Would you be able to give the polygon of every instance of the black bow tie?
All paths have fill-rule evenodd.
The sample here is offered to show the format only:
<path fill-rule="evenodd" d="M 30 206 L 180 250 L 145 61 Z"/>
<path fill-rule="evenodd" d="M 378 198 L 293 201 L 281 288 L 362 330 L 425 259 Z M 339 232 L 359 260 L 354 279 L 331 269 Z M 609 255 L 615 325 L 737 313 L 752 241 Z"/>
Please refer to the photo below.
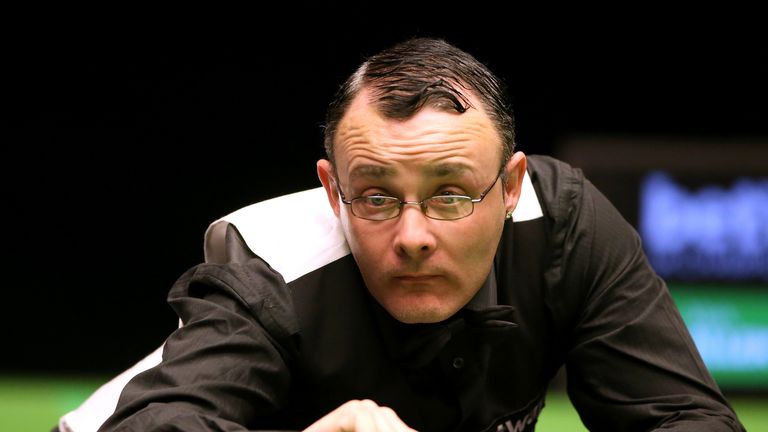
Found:
<path fill-rule="evenodd" d="M 478 310 L 463 309 L 450 318 L 442 322 L 430 324 L 404 324 L 391 317 L 380 305 L 376 305 L 376 313 L 385 346 L 391 357 L 408 369 L 415 369 L 425 366 L 434 360 L 439 353 L 452 338 L 462 332 L 471 332 L 472 339 L 483 343 L 492 344 L 501 339 L 511 329 L 517 327 L 515 319 L 515 308 L 507 305 L 498 305 Z"/>

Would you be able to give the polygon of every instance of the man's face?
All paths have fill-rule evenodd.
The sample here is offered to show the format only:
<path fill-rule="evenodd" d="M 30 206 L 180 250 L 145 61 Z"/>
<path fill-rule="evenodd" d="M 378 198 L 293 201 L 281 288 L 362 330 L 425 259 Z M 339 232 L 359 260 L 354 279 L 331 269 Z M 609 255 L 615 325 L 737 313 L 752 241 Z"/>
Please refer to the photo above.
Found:
<path fill-rule="evenodd" d="M 334 209 L 339 217 L 348 242 L 370 293 L 393 317 L 404 323 L 430 323 L 447 319 L 467 303 L 479 289 L 488 276 L 503 226 L 505 212 L 515 203 L 505 198 L 503 181 L 497 179 L 502 156 L 500 139 L 490 119 L 482 110 L 471 108 L 462 114 L 426 108 L 404 122 L 382 118 L 368 102 L 368 93 L 363 91 L 354 100 L 338 127 L 335 143 L 337 182 L 347 199 L 376 194 L 391 196 L 407 201 L 419 201 L 432 196 L 444 194 L 466 195 L 475 198 L 494 183 L 483 202 L 475 204 L 471 216 L 456 220 L 436 220 L 426 217 L 418 205 L 404 205 L 398 218 L 381 221 L 365 220 L 352 215 L 349 205 L 341 205 L 327 160 L 317 164 L 322 181 L 324 168 L 327 179 L 323 181 Z M 481 105 L 469 95 L 474 107 Z"/>

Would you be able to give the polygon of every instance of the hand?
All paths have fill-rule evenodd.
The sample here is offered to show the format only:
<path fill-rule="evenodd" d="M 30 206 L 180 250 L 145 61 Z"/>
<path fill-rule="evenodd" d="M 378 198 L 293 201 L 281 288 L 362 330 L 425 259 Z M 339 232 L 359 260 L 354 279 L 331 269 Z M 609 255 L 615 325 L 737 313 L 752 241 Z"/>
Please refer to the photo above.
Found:
<path fill-rule="evenodd" d="M 304 432 L 417 432 L 404 423 L 391 408 L 381 406 L 370 400 L 354 400 L 347 402 L 309 426 Z"/>

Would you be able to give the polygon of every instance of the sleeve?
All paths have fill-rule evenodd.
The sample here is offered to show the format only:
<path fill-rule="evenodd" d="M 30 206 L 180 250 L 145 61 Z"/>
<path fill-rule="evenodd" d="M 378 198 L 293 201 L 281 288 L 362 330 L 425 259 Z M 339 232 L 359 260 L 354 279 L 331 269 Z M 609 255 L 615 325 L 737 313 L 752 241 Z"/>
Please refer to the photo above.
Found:
<path fill-rule="evenodd" d="M 587 180 L 582 177 L 580 193 L 572 193 L 567 222 L 561 227 L 564 239 L 564 288 L 582 290 L 579 299 L 581 303 L 566 360 L 568 393 L 584 424 L 591 430 L 607 430 L 744 431 L 743 427 L 706 368 L 669 293 L 665 282 L 655 274 L 647 261 L 638 235 L 601 193 Z"/>
<path fill-rule="evenodd" d="M 162 363 L 132 378 L 123 391 L 115 412 L 101 427 L 99 431 L 243 431 L 249 428 L 266 429 L 270 427 L 268 419 L 279 409 L 286 396 L 290 383 L 289 365 L 296 352 L 295 340 L 298 330 L 285 284 L 279 276 L 260 260 L 251 260 L 247 264 L 201 265 L 190 270 L 178 280 L 170 292 L 168 300 L 184 324 L 166 339 Z"/>

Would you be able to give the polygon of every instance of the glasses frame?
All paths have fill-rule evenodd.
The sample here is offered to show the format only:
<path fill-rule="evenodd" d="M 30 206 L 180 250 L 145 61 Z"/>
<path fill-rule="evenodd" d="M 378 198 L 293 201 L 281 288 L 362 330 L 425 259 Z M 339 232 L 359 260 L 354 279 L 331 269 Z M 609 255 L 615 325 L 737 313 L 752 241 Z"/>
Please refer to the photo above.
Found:
<path fill-rule="evenodd" d="M 357 200 L 369 198 L 373 196 L 359 196 L 348 200 L 339 186 L 338 182 L 335 182 L 340 195 L 340 199 L 342 203 L 350 206 L 350 211 L 353 216 L 366 220 L 377 221 L 382 221 L 394 219 L 400 216 L 404 205 L 418 205 L 425 217 L 435 220 L 442 220 L 447 221 L 463 219 L 473 214 L 475 204 L 482 202 L 487 195 L 496 184 L 503 174 L 503 167 L 489 186 L 476 198 L 465 195 L 437 195 L 428 197 L 420 201 L 405 201 L 395 197 L 383 195 L 377 196 L 386 198 L 398 200 L 398 208 L 397 213 L 393 216 L 382 219 L 372 219 L 357 215 L 354 211 L 353 202 Z M 469 213 L 461 217 L 448 219 L 434 217 L 427 214 L 427 207 L 424 203 L 433 198 L 446 198 L 444 197 L 467 198 L 472 205 L 472 207 Z"/>

